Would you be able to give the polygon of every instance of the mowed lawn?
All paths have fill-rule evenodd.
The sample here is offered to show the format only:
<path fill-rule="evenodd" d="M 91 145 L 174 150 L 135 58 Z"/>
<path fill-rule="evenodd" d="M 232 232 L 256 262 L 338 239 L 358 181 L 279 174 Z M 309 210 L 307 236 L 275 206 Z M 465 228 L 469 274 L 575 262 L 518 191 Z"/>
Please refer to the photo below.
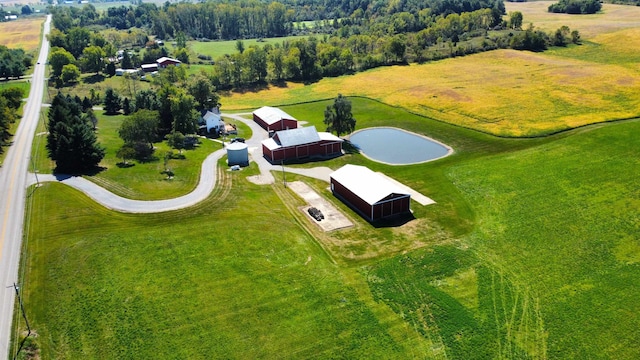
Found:
<path fill-rule="evenodd" d="M 157 358 L 209 359 L 214 358 L 364 358 L 401 358 L 411 354 L 427 356 L 428 343 L 384 306 L 371 301 L 360 275 L 335 265 L 307 233 L 297 225 L 270 186 L 257 186 L 246 181 L 245 176 L 257 173 L 254 167 L 240 172 L 220 172 L 219 185 L 209 201 L 187 210 L 147 216 L 126 215 L 112 212 L 98 206 L 85 196 L 69 188 L 55 184 L 43 185 L 32 198 L 29 236 L 25 296 L 29 309 L 31 326 L 38 332 L 42 358 L 124 359 Z"/>
<path fill-rule="evenodd" d="M 41 38 L 41 29 L 44 22 L 44 17 L 29 17 L 29 18 L 12 21 L 2 22 L 0 24 L 0 44 L 12 48 L 23 48 L 27 53 L 37 51 Z"/>
<path fill-rule="evenodd" d="M 637 290 L 640 285 L 640 245 L 637 240 L 640 229 L 640 180 L 637 176 L 640 164 L 637 154 L 640 142 L 635 135 L 640 131 L 638 120 L 599 128 L 593 127 L 539 147 L 472 161 L 450 167 L 447 175 L 471 203 L 477 216 L 475 230 L 451 246 L 433 246 L 379 262 L 364 269 L 375 298 L 386 303 L 426 337 L 440 345 L 438 354 L 457 359 L 513 358 L 590 358 L 635 359 L 640 356 L 637 340 L 640 334 L 640 303 Z"/>
<path fill-rule="evenodd" d="M 637 346 L 640 306 L 635 290 L 640 284 L 640 247 L 637 243 L 640 181 L 637 176 L 640 121 L 588 127 L 551 138 L 538 146 L 444 162 L 439 169 L 461 193 L 457 201 L 468 204 L 473 214 L 466 215 L 474 225 L 453 235 L 456 226 L 441 220 L 439 236 L 415 249 L 410 243 L 422 241 L 425 232 L 413 226 L 434 215 L 417 210 L 418 219 L 399 227 L 377 228 L 357 222 L 366 237 L 405 243 L 407 251 L 385 251 L 363 263 L 350 261 L 348 253 L 334 261 L 338 248 L 325 253 L 323 240 L 309 229 L 308 219 L 294 212 L 303 204 L 280 185 L 258 187 L 245 179 L 258 171 L 254 166 L 236 174 L 223 171 L 211 199 L 191 209 L 156 215 L 127 215 L 107 211 L 74 190 L 53 183 L 38 189 L 32 198 L 24 292 L 44 357 L 85 358 L 227 358 L 231 357 L 292 358 L 322 357 L 425 358 L 447 356 L 451 358 L 587 358 L 591 356 L 631 360 L 640 356 Z M 408 183 L 416 174 L 429 172 L 429 164 L 393 176 Z M 358 237 L 347 230 L 324 235 L 347 243 Z"/>
<path fill-rule="evenodd" d="M 640 73 L 637 66 L 638 55 L 634 49 L 640 48 L 640 37 L 636 36 L 639 28 L 640 7 L 605 5 L 604 13 L 579 19 L 567 24 L 580 31 L 599 25 L 597 33 L 583 35 L 584 45 L 555 49 L 541 53 L 507 50 L 495 51 L 419 65 L 383 67 L 350 76 L 327 78 L 310 85 L 287 83 L 285 87 L 271 86 L 267 91 L 228 93 L 222 100 L 225 110 L 253 108 L 265 105 L 281 105 L 335 97 L 338 93 L 370 97 L 432 118 L 502 136 L 538 136 L 593 123 L 640 116 L 640 100 L 636 95 L 640 90 Z M 537 1 L 534 6 L 513 7 L 524 12 L 525 23 L 539 16 L 536 25 L 544 26 L 550 21 L 556 29 L 556 22 L 568 17 L 558 14 L 549 14 Z M 616 17 L 624 12 L 623 25 L 614 26 Z"/>
<path fill-rule="evenodd" d="M 187 47 L 197 55 L 202 55 L 211 56 L 213 60 L 224 55 L 237 53 L 237 40 L 230 40 L 228 41 L 190 41 L 187 43 Z M 245 49 L 251 46 L 255 46 L 262 47 L 267 44 L 273 45 L 277 44 L 281 44 L 285 41 L 290 41 L 302 38 L 306 38 L 309 36 L 289 36 L 287 37 L 265 38 L 260 41 L 257 39 L 248 39 L 242 40 Z M 167 44 L 167 47 L 171 50 L 175 47 L 171 44 Z M 196 62 L 198 59 L 191 59 L 192 62 Z"/>

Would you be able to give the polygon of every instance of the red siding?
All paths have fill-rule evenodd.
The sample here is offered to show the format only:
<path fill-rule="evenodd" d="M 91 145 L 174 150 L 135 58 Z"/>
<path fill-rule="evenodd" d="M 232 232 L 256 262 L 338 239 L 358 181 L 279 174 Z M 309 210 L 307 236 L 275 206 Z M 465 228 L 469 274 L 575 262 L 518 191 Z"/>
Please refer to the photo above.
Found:
<path fill-rule="evenodd" d="M 330 179 L 333 193 L 342 200 L 357 211 L 362 216 L 366 219 L 372 220 L 371 215 L 371 206 L 337 181 L 332 178 Z"/>
<path fill-rule="evenodd" d="M 253 113 L 253 120 L 257 123 L 264 129 L 268 131 L 277 131 L 297 128 L 298 121 L 289 119 L 283 119 L 274 123 L 270 125 L 258 116 Z"/>
<path fill-rule="evenodd" d="M 307 157 L 321 156 L 325 156 L 341 154 L 341 142 L 336 142 L 323 141 L 317 142 L 290 147 L 277 149 L 272 152 L 263 145 L 263 155 L 273 163 L 282 160 L 286 161 L 296 159 L 303 159 Z"/>
<path fill-rule="evenodd" d="M 370 221 L 374 221 L 401 214 L 410 212 L 410 196 L 402 194 L 393 194 L 377 203 L 372 205 L 369 204 L 356 195 L 350 190 L 332 178 L 331 177 L 332 192 L 338 197 L 358 212 L 361 216 Z"/>

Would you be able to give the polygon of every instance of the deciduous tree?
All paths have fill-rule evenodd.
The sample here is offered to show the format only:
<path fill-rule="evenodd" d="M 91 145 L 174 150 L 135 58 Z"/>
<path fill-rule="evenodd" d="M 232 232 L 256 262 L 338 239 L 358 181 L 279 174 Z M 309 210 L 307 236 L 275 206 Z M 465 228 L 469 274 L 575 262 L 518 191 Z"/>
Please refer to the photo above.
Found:
<path fill-rule="evenodd" d="M 145 109 L 134 112 L 134 113 L 124 119 L 118 131 L 120 138 L 124 140 L 125 143 L 130 144 L 142 143 L 147 144 L 148 148 L 153 148 L 153 143 L 157 138 L 159 120 L 158 111 L 144 110 Z"/>
<path fill-rule="evenodd" d="M 351 107 L 351 102 L 340 93 L 332 105 L 327 106 L 324 113 L 325 117 L 324 122 L 327 126 L 327 132 L 335 132 L 338 136 L 350 133 L 355 129 L 356 121 L 353 117 Z"/>
<path fill-rule="evenodd" d="M 49 63 L 51 67 L 54 77 L 61 77 L 62 69 L 65 65 L 71 64 L 75 62 L 75 57 L 71 53 L 66 50 L 62 48 L 53 48 L 49 56 Z"/>
<path fill-rule="evenodd" d="M 81 75 L 80 71 L 76 65 L 72 64 L 68 64 L 63 66 L 61 74 L 61 80 L 65 83 L 69 83 L 76 82 L 80 76 Z"/>

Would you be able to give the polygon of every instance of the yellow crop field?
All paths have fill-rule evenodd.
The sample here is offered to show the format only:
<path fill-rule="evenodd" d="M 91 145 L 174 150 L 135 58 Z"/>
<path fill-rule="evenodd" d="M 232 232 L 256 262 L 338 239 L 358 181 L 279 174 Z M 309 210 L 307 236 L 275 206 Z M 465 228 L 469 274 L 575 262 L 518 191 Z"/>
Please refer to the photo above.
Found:
<path fill-rule="evenodd" d="M 538 28 L 555 29 L 563 25 L 579 30 L 585 40 L 583 45 L 554 49 L 541 53 L 510 50 L 501 50 L 418 65 L 386 67 L 339 78 L 326 78 L 312 85 L 290 84 L 283 88 L 275 87 L 254 93 L 232 94 L 221 99 L 226 110 L 252 107 L 262 104 L 278 105 L 335 97 L 339 92 L 345 95 L 370 97 L 392 105 L 400 106 L 432 118 L 504 136 L 533 136 L 598 122 L 640 116 L 640 51 L 640 7 L 604 4 L 602 14 L 582 16 L 546 13 L 549 2 L 507 3 L 507 11 L 522 11 L 526 22 L 533 21 Z"/>
<path fill-rule="evenodd" d="M 40 41 L 41 27 L 44 21 L 44 17 L 37 17 L 35 18 L 21 19 L 13 21 L 4 22 L 0 23 L 0 44 L 12 48 L 23 48 L 26 52 L 37 51 Z"/>

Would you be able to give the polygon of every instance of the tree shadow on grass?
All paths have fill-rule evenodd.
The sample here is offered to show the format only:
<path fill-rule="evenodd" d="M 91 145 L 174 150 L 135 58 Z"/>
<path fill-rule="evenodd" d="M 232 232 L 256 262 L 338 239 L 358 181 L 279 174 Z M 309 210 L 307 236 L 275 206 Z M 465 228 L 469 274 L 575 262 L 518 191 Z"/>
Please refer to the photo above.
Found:
<path fill-rule="evenodd" d="M 60 171 L 58 168 L 54 169 L 53 175 L 60 181 L 66 179 L 70 177 L 87 175 L 85 176 L 94 176 L 108 169 L 100 166 L 95 166 L 81 171 Z"/>
<path fill-rule="evenodd" d="M 127 162 L 119 162 L 115 165 L 119 168 L 129 168 L 135 166 L 135 163 Z"/>
<path fill-rule="evenodd" d="M 98 83 L 104 81 L 105 77 L 104 75 L 100 74 L 96 74 L 83 78 L 83 83 L 88 84 L 93 84 Z"/>

